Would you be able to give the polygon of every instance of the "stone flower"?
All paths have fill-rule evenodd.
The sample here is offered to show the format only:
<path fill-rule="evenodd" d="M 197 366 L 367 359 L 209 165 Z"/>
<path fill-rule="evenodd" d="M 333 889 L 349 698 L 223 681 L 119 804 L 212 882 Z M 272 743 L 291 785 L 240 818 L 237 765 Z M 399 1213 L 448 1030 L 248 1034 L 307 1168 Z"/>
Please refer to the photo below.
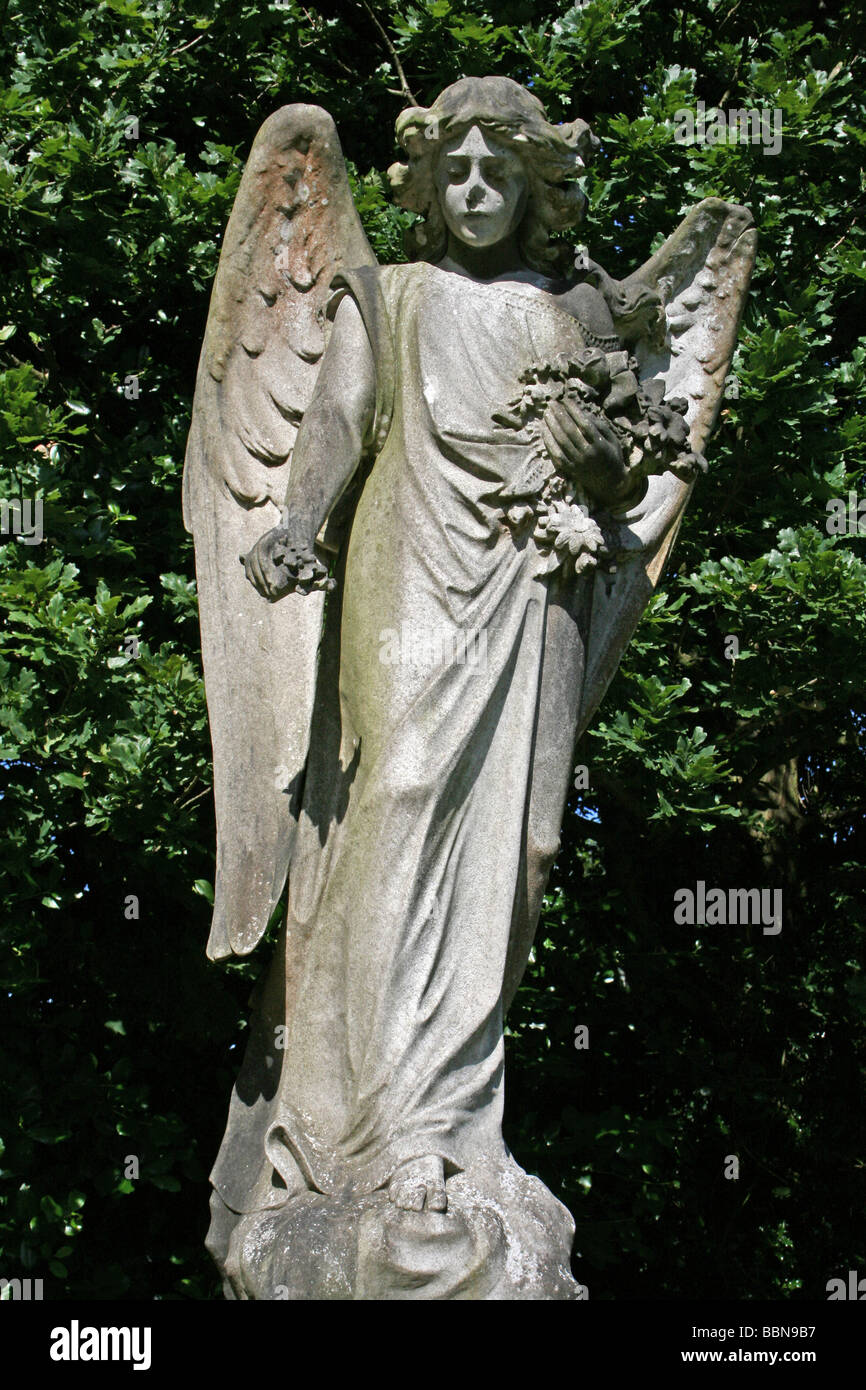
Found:
<path fill-rule="evenodd" d="M 556 500 L 550 503 L 547 510 L 540 516 L 534 532 L 534 537 L 544 548 L 551 547 L 565 560 L 566 556 L 574 559 L 574 572 L 578 575 L 596 566 L 600 558 L 607 554 L 604 534 L 585 504 Z"/>

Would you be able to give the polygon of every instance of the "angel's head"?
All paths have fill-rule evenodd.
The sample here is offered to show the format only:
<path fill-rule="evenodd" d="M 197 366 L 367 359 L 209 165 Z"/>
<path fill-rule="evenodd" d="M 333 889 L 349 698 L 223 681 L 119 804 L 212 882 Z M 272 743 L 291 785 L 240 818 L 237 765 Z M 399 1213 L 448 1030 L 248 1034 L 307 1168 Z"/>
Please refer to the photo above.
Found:
<path fill-rule="evenodd" d="M 408 156 L 408 164 L 396 164 L 388 171 L 397 201 L 424 218 L 408 230 L 407 247 L 411 256 L 437 262 L 446 252 L 449 232 L 467 245 L 487 248 L 515 232 L 522 257 L 530 267 L 545 274 L 555 274 L 571 257 L 570 249 L 551 242 L 551 233 L 579 223 L 586 200 L 575 179 L 588 163 L 597 141 L 583 120 L 555 127 L 548 122 L 541 102 L 522 86 L 505 77 L 465 78 L 445 89 L 429 109 L 409 108 L 397 120 L 397 138 Z"/>

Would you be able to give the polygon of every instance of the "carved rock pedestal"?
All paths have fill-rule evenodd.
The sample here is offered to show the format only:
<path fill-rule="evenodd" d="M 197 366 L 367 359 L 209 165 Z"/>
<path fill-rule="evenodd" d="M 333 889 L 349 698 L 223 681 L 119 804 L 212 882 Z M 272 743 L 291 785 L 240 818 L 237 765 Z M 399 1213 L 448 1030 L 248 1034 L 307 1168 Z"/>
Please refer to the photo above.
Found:
<path fill-rule="evenodd" d="M 458 1174 L 447 1181 L 448 1208 L 446 1212 L 398 1210 L 383 1190 L 354 1200 L 308 1192 L 292 1197 L 283 1207 L 242 1217 L 232 1235 L 225 1267 L 227 1297 L 249 1300 L 575 1300 L 582 1296 L 567 1264 L 575 1227 L 571 1216 L 542 1183 L 509 1160 L 501 1169 L 473 1175 Z"/>

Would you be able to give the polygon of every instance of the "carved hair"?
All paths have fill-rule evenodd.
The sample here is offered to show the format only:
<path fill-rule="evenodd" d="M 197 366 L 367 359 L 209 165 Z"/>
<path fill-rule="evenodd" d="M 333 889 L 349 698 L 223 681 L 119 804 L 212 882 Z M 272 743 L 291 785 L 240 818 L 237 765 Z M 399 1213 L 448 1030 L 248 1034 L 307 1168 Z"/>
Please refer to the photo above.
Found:
<path fill-rule="evenodd" d="M 519 155 L 528 180 L 527 207 L 517 233 L 522 256 L 533 269 L 545 274 L 560 273 L 571 260 L 570 248 L 550 242 L 551 233 L 579 223 L 587 201 L 574 179 L 588 164 L 599 142 L 582 119 L 555 127 L 548 122 L 541 101 L 517 83 L 505 77 L 464 78 L 444 90 L 430 108 L 410 108 L 402 113 L 395 124 L 398 141 L 408 155 L 408 164 L 396 163 L 388 171 L 396 202 L 424 218 L 407 230 L 405 247 L 411 259 L 439 260 L 446 253 L 447 231 L 436 189 L 436 163 L 442 144 L 476 124 Z"/>

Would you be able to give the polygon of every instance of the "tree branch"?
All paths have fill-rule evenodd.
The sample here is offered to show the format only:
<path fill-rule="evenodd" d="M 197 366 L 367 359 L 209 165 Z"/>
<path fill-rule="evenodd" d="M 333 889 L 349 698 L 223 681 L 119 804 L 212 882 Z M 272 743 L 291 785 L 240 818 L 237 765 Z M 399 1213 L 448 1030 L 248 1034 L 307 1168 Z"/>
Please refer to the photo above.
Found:
<path fill-rule="evenodd" d="M 400 59 L 392 42 L 367 0 L 359 0 L 362 6 L 379 32 L 394 63 L 400 83 L 401 92 L 411 105 L 418 106 L 419 104 L 408 84 Z"/>

